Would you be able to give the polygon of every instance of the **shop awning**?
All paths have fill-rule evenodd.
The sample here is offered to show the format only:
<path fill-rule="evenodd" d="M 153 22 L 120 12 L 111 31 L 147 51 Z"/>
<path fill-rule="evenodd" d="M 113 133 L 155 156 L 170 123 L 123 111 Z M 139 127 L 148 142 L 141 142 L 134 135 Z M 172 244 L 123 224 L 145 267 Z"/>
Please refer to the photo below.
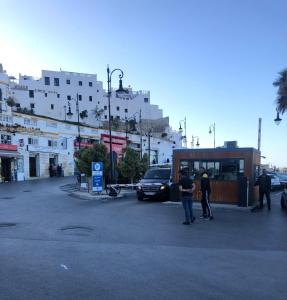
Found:
<path fill-rule="evenodd" d="M 10 151 L 0 150 L 0 157 L 7 157 L 14 158 L 12 157 L 16 158 L 20 156 L 20 155 L 21 154 L 16 151 Z"/>

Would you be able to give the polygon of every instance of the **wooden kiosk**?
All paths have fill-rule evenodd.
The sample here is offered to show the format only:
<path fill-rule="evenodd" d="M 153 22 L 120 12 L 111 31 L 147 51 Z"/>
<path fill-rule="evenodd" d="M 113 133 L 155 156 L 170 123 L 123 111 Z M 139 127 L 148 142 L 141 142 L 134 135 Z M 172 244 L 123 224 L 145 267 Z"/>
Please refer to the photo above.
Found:
<path fill-rule="evenodd" d="M 179 171 L 182 169 L 187 169 L 191 178 L 193 178 L 196 185 L 196 190 L 193 195 L 194 200 L 201 201 L 200 182 L 200 175 L 204 168 L 209 174 L 211 186 L 211 202 L 234 204 L 242 206 L 250 206 L 258 199 L 258 188 L 254 186 L 256 176 L 259 172 L 260 160 L 260 152 L 254 148 L 222 147 L 223 148 L 205 149 L 190 149 L 182 148 L 173 150 L 173 183 L 178 183 L 179 177 Z"/>

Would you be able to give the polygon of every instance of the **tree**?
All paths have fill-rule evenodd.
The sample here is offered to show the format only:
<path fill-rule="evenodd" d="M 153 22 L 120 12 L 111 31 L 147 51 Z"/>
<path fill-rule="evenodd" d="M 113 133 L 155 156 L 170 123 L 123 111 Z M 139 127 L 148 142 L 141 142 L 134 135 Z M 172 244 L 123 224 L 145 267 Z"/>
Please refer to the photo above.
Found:
<path fill-rule="evenodd" d="M 144 175 L 148 168 L 148 156 L 146 152 L 143 156 L 141 161 L 140 162 L 139 175 L 138 173 L 139 177 L 139 178 L 143 176 L 141 175 Z"/>
<path fill-rule="evenodd" d="M 93 115 L 95 116 L 96 120 L 99 120 L 104 112 L 104 109 L 99 109 L 97 105 L 96 108 L 93 110 L 92 111 Z"/>
<path fill-rule="evenodd" d="M 280 113 L 284 114 L 284 113 L 287 109 L 287 68 L 278 73 L 280 74 L 279 78 L 272 84 L 276 87 L 278 87 L 276 105 L 277 103 L 277 111 Z"/>
<path fill-rule="evenodd" d="M 86 174 L 89 178 L 91 175 L 91 163 L 94 162 L 103 162 L 104 168 L 104 174 L 107 174 L 107 172 L 109 165 L 108 166 L 107 151 L 105 145 L 96 143 L 94 143 L 93 147 L 89 148 L 83 148 L 76 152 L 75 157 L 76 155 L 75 161 L 77 168 L 80 172 Z"/>
<path fill-rule="evenodd" d="M 80 112 L 80 118 L 83 119 L 88 117 L 88 111 L 86 110 L 82 110 L 84 111 Z"/>
<path fill-rule="evenodd" d="M 131 148 L 127 147 L 123 150 L 123 155 L 120 161 L 119 162 L 118 168 L 122 176 L 125 178 L 131 179 L 132 184 L 139 173 L 140 168 L 140 164 L 139 153 L 135 150 Z"/>
<path fill-rule="evenodd" d="M 11 97 L 9 97 L 6 101 L 7 105 L 10 107 L 14 107 L 16 105 L 15 100 Z"/>

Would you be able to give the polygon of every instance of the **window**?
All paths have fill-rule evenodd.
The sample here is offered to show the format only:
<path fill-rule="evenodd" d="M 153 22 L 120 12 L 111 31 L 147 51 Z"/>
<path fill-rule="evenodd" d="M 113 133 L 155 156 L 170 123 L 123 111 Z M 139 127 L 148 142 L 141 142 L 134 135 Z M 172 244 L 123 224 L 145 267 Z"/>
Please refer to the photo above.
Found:
<path fill-rule="evenodd" d="M 116 119 L 120 120 L 120 116 L 116 116 Z"/>
<path fill-rule="evenodd" d="M 38 145 L 38 139 L 36 138 L 28 138 L 28 144 L 31 145 Z"/>
<path fill-rule="evenodd" d="M 107 106 L 104 106 L 104 110 L 107 110 Z"/>
<path fill-rule="evenodd" d="M 82 81 L 77 82 L 79 83 L 79 86 L 82 86 Z"/>
<path fill-rule="evenodd" d="M 27 125 L 33 126 L 37 126 L 37 120 L 35 119 L 24 118 L 24 124 Z"/>
<path fill-rule="evenodd" d="M 35 108 L 35 104 L 34 103 L 30 103 L 30 108 L 33 109 Z"/>
<path fill-rule="evenodd" d="M 96 91 L 99 92 L 99 90 Z"/>
<path fill-rule="evenodd" d="M 54 86 L 59 86 L 59 78 L 54 78 Z"/>
<path fill-rule="evenodd" d="M 66 81 L 66 85 L 67 83 L 69 86 L 70 82 L 70 79 L 67 79 Z"/>
<path fill-rule="evenodd" d="M 128 113 L 128 109 L 125 109 L 125 113 Z"/>
<path fill-rule="evenodd" d="M 78 100 L 81 101 L 82 101 L 82 95 L 78 95 Z"/>
<path fill-rule="evenodd" d="M 60 94 L 57 94 L 57 98 L 60 98 Z"/>
<path fill-rule="evenodd" d="M 50 85 L 50 77 L 44 77 L 44 81 L 45 85 Z"/>
<path fill-rule="evenodd" d="M 71 96 L 69 95 L 67 95 L 67 100 L 71 100 Z"/>
<path fill-rule="evenodd" d="M 29 96 L 30 98 L 34 98 L 34 90 L 29 90 Z"/>
<path fill-rule="evenodd" d="M 48 140 L 48 147 L 51 147 L 56 148 L 57 146 L 57 141 L 55 140 Z"/>
<path fill-rule="evenodd" d="M 116 107 L 117 111 L 121 110 L 120 109 L 119 106 Z"/>
<path fill-rule="evenodd" d="M 0 87 L 0 101 L 2 101 L 2 89 Z"/>
<path fill-rule="evenodd" d="M 93 85 L 93 83 L 91 82 L 89 82 L 89 86 L 92 87 Z"/>
<path fill-rule="evenodd" d="M 54 110 L 54 104 L 51 104 L 51 110 Z"/>
<path fill-rule="evenodd" d="M 105 115 L 104 118 L 107 119 L 107 115 Z"/>
<path fill-rule="evenodd" d="M 149 98 L 144 98 L 144 102 L 147 103 L 149 102 Z"/>
<path fill-rule="evenodd" d="M 16 103 L 16 107 L 19 108 L 21 107 L 20 103 Z"/>
<path fill-rule="evenodd" d="M 111 115 L 110 117 L 112 121 L 114 119 L 115 118 Z"/>
<path fill-rule="evenodd" d="M 45 93 L 45 97 L 47 97 L 47 93 Z"/>
<path fill-rule="evenodd" d="M 2 134 L 1 135 L 1 144 L 11 144 L 11 136 L 10 135 Z"/>
<path fill-rule="evenodd" d="M 201 174 L 203 170 L 207 171 L 210 179 L 221 180 L 230 180 L 234 181 L 244 174 L 244 160 L 234 159 L 222 159 L 219 161 L 202 161 L 184 160 L 180 161 L 180 169 L 186 168 L 189 169 L 189 175 L 195 179 L 199 179 Z"/>
<path fill-rule="evenodd" d="M 89 96 L 89 101 L 92 101 L 92 96 Z"/>

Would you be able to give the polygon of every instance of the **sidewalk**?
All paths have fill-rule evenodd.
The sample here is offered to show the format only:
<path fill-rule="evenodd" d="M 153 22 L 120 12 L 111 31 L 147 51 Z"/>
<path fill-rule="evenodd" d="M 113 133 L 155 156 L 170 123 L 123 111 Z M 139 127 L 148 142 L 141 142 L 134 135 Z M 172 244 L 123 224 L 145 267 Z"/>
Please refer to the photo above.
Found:
<path fill-rule="evenodd" d="M 84 200 L 95 200 L 103 202 L 106 202 L 110 200 L 114 200 L 121 199 L 127 196 L 132 194 L 136 195 L 134 190 L 122 190 L 118 196 L 116 197 L 112 197 L 103 192 L 102 194 L 93 194 L 89 193 L 86 191 L 75 191 L 69 194 L 71 197 L 78 198 Z M 213 210 L 214 209 L 219 209 L 244 211 L 248 211 L 252 208 L 250 207 L 240 207 L 236 205 L 228 204 L 210 203 Z M 182 202 L 168 201 L 166 201 L 161 203 L 163 206 L 176 207 L 182 206 Z M 199 202 L 193 202 L 193 205 L 194 209 L 201 209 L 201 203 Z"/>

